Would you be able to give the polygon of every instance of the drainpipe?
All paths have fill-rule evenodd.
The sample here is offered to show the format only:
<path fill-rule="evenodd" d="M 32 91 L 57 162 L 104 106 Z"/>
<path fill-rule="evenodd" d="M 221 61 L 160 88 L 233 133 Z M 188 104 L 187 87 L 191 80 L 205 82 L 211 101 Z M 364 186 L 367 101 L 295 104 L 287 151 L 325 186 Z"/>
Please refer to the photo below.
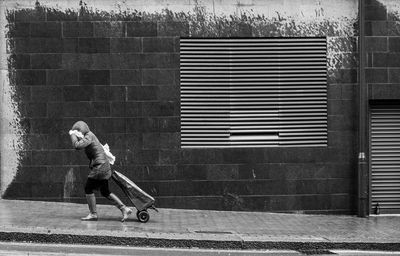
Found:
<path fill-rule="evenodd" d="M 360 217 L 367 217 L 369 213 L 368 208 L 369 203 L 368 196 L 368 176 L 367 145 L 367 114 L 368 108 L 367 85 L 365 82 L 365 59 L 366 55 L 365 46 L 365 0 L 359 0 L 359 46 L 358 50 L 359 54 L 359 125 L 358 165 L 358 182 L 357 205 L 357 215 Z"/>

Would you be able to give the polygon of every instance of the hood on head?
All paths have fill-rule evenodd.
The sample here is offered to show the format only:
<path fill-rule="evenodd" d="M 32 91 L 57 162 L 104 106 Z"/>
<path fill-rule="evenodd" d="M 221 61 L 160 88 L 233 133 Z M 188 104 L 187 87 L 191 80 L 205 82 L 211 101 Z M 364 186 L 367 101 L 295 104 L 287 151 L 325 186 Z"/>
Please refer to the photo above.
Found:
<path fill-rule="evenodd" d="M 84 135 L 90 131 L 89 126 L 83 121 L 78 121 L 73 125 L 71 130 L 76 130 L 80 131 Z"/>

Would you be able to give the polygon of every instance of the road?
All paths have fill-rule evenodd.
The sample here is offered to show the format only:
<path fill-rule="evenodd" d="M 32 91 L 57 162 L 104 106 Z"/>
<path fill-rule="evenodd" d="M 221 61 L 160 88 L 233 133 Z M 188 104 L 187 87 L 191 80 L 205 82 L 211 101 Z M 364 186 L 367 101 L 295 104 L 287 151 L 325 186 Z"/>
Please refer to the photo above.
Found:
<path fill-rule="evenodd" d="M 152 256 L 209 256 L 213 255 L 224 256 L 262 256 L 260 255 L 277 256 L 319 255 L 336 255 L 349 256 L 357 255 L 380 256 L 378 255 L 387 256 L 400 255 L 400 252 L 356 251 L 335 250 L 327 251 L 327 254 L 323 254 L 322 252 L 316 252 L 316 254 L 312 254 L 309 252 L 300 252 L 289 250 L 217 250 L 193 248 L 192 249 L 170 248 L 152 248 L 134 247 L 112 246 L 88 245 L 75 245 L 53 244 L 16 243 L 6 242 L 0 242 L 0 256 L 86 256 L 122 256 L 129 255 Z"/>

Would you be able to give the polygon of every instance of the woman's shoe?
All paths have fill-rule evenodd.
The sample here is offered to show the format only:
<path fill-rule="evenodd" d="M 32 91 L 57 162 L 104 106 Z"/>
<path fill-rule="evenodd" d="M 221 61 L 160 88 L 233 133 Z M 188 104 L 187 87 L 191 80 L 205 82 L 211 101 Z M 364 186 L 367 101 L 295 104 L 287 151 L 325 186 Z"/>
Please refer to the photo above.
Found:
<path fill-rule="evenodd" d="M 97 214 L 95 213 L 90 213 L 85 217 L 80 219 L 83 221 L 97 221 L 98 219 Z"/>
<path fill-rule="evenodd" d="M 129 215 L 133 213 L 131 212 L 133 212 L 131 208 L 125 206 L 121 208 L 121 211 L 123 216 L 121 220 L 121 222 L 124 222 L 127 218 L 128 220 Z"/>

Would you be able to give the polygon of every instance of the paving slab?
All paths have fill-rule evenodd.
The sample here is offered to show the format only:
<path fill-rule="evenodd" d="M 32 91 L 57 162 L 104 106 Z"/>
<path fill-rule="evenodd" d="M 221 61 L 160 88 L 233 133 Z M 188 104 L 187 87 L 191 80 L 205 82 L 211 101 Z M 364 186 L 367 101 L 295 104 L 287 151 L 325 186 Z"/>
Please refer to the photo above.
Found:
<path fill-rule="evenodd" d="M 322 248 L 400 250 L 400 216 L 373 216 L 366 218 L 361 218 L 354 216 L 289 214 L 258 212 L 213 211 L 201 210 L 159 209 L 158 213 L 150 210 L 150 220 L 146 223 L 139 222 L 134 214 L 124 223 L 120 222 L 121 215 L 118 209 L 110 205 L 98 205 L 99 221 L 85 222 L 79 219 L 88 213 L 87 205 L 70 203 L 12 200 L 0 200 L 0 241 L 22 241 L 58 243 L 106 244 L 152 246 L 217 248 L 266 249 L 289 249 Z"/>

